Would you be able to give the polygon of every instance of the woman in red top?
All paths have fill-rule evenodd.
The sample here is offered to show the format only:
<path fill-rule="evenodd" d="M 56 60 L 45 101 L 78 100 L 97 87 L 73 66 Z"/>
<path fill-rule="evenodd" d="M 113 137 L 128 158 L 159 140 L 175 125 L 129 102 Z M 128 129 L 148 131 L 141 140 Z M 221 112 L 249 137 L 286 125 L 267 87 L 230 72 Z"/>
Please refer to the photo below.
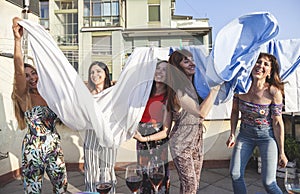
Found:
<path fill-rule="evenodd" d="M 169 184 L 170 186 L 168 163 L 168 134 L 170 129 L 171 123 L 171 118 L 169 113 L 166 109 L 167 93 L 167 85 L 165 84 L 166 78 L 166 69 L 168 64 L 167 61 L 159 61 L 156 68 L 152 90 L 149 98 L 137 132 L 134 137 L 137 141 L 137 160 L 140 165 L 144 167 L 144 176 L 143 183 L 140 189 L 140 193 L 146 194 L 147 193 L 151 193 L 152 188 L 151 184 L 148 179 L 146 173 L 146 169 L 147 165 L 150 160 L 158 162 L 164 162 L 165 166 L 165 177 L 158 193 L 169 193 Z"/>

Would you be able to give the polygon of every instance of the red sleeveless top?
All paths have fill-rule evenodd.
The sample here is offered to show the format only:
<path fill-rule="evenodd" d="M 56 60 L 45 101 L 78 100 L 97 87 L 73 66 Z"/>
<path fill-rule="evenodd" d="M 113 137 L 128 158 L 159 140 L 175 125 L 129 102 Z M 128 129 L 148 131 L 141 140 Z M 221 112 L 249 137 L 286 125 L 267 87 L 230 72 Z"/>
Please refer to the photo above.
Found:
<path fill-rule="evenodd" d="M 164 99 L 164 95 L 165 95 L 164 93 L 159 95 L 153 96 L 149 98 L 145 108 L 145 110 L 142 117 L 141 122 L 145 123 L 150 122 L 155 123 L 162 122 L 163 120 L 163 106 L 165 105 L 166 101 L 166 99 Z"/>

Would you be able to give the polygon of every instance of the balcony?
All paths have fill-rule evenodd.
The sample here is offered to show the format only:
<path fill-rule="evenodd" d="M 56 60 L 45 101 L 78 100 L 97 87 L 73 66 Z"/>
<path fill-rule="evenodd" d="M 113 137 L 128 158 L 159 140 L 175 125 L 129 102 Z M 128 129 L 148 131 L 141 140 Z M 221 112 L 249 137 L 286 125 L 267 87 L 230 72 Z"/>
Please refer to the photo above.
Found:
<path fill-rule="evenodd" d="M 57 42 L 59 46 L 77 46 L 78 44 L 78 35 L 76 34 L 72 34 L 68 35 L 60 35 L 56 36 L 56 42 Z"/>
<path fill-rule="evenodd" d="M 84 26 L 82 27 L 88 27 L 86 28 L 93 27 L 104 27 L 102 28 L 109 27 L 120 27 L 120 21 L 119 17 L 84 17 Z"/>

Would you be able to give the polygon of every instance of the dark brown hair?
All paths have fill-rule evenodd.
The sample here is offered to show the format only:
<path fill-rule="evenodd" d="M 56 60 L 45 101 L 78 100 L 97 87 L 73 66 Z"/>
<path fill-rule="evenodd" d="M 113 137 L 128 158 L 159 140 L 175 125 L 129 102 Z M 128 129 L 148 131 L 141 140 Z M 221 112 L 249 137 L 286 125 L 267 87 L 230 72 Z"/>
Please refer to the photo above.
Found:
<path fill-rule="evenodd" d="M 104 87 L 103 89 L 105 89 L 111 86 L 111 82 L 109 70 L 106 64 L 102 62 L 96 61 L 94 61 L 90 66 L 88 72 L 88 87 L 90 90 L 91 91 L 95 90 L 96 88 L 95 84 L 92 81 L 90 77 L 91 69 L 94 65 L 97 65 L 106 72 L 105 73 Z"/>
<path fill-rule="evenodd" d="M 155 94 L 156 90 L 155 83 L 156 85 L 156 82 L 153 78 L 153 82 L 150 94 L 150 98 L 151 97 Z M 164 60 L 158 60 L 157 65 L 156 63 L 156 67 L 160 65 L 162 63 L 168 63 L 168 61 Z M 165 101 L 167 97 L 167 92 L 165 92 L 163 101 Z M 165 84 L 166 91 L 168 91 L 168 87 L 167 83 L 163 83 Z M 168 75 L 167 76 L 168 78 Z"/>
<path fill-rule="evenodd" d="M 281 80 L 279 72 L 280 70 L 279 64 L 275 56 L 271 54 L 261 52 L 258 58 L 259 59 L 263 57 L 267 57 L 270 60 L 271 64 L 271 72 L 270 76 L 267 76 L 266 81 L 268 83 L 269 83 L 271 87 L 272 85 L 279 89 L 284 96 L 284 84 Z"/>
<path fill-rule="evenodd" d="M 187 76 L 184 70 L 180 65 L 181 61 L 188 58 L 189 57 L 193 57 L 192 53 L 185 49 L 175 51 L 170 55 L 169 60 L 169 64 L 167 73 L 169 76 L 168 75 L 168 80 L 167 82 L 169 86 L 168 93 L 168 99 L 167 110 L 169 111 L 173 111 L 181 107 L 180 106 L 179 100 L 176 95 L 176 90 L 180 90 L 183 92 L 190 91 L 195 92 L 198 98 L 198 103 L 200 103 L 203 101 L 200 96 L 199 96 L 195 90 L 193 83 L 193 81 L 188 80 Z"/>

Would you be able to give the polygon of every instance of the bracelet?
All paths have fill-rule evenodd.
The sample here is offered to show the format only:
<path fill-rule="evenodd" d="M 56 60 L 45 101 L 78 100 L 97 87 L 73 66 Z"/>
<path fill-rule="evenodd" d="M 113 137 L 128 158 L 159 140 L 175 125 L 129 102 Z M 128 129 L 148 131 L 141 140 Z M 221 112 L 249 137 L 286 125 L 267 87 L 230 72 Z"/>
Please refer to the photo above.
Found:
<path fill-rule="evenodd" d="M 150 140 L 149 136 L 146 136 L 146 142 L 149 142 L 149 138 Z"/>
<path fill-rule="evenodd" d="M 148 136 L 149 140 L 147 141 L 151 141 L 151 137 L 150 139 L 151 135 Z"/>

